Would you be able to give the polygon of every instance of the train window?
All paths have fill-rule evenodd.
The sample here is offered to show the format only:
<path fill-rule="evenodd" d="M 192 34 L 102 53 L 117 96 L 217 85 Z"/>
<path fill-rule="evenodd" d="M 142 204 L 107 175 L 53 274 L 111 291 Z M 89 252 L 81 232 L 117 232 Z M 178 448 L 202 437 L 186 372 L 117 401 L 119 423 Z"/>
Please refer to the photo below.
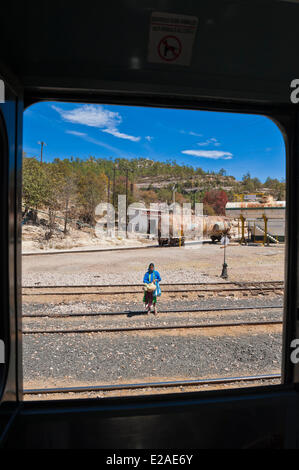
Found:
<path fill-rule="evenodd" d="M 24 395 L 26 400 L 122 396 L 245 387 L 280 383 L 284 279 L 285 230 L 285 148 L 282 134 L 273 121 L 264 116 L 194 110 L 77 103 L 45 102 L 35 104 L 26 110 L 24 118 L 22 249 Z"/>

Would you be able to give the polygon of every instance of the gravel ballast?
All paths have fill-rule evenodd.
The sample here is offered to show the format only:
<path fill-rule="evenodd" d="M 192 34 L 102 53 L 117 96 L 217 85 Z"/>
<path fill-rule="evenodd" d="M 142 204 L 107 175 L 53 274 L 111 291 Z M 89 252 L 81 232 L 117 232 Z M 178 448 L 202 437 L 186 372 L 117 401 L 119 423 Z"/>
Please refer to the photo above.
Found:
<path fill-rule="evenodd" d="M 124 382 L 138 382 L 144 380 L 162 380 L 249 375 L 258 375 L 280 371 L 282 333 L 268 331 L 268 333 L 244 334 L 237 337 L 233 335 L 215 336 L 207 336 L 195 334 L 179 335 L 175 333 L 167 334 L 156 334 L 150 338 L 148 334 L 96 334 L 42 335 L 25 337 L 23 345 L 24 363 L 24 386 L 35 384 L 36 387 L 59 386 L 82 384 L 98 384 Z"/>

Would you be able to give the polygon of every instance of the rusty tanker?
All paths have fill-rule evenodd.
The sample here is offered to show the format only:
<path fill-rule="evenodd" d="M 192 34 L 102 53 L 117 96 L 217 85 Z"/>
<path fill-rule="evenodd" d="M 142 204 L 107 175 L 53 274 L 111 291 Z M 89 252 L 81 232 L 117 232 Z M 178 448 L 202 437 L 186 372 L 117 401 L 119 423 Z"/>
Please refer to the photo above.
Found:
<path fill-rule="evenodd" d="M 214 243 L 221 240 L 222 236 L 225 234 L 229 234 L 231 226 L 230 220 L 223 216 L 196 216 L 192 215 L 186 221 L 183 217 L 170 214 L 167 222 L 163 224 L 163 217 L 159 216 L 158 231 L 158 240 L 160 246 L 184 246 L 186 240 L 210 240 Z"/>

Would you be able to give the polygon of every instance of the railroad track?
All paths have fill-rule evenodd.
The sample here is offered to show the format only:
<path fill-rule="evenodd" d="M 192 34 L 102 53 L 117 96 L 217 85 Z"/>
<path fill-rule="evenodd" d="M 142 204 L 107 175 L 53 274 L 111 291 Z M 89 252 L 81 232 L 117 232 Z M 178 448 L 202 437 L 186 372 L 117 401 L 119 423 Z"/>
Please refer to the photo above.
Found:
<path fill-rule="evenodd" d="M 207 379 L 184 380 L 180 381 L 149 382 L 141 383 L 122 384 L 110 385 L 89 386 L 77 387 L 52 388 L 34 389 L 24 389 L 24 395 L 53 395 L 62 394 L 66 395 L 71 394 L 81 394 L 102 392 L 125 391 L 133 391 L 143 389 L 148 389 L 152 390 L 157 389 L 176 389 L 205 386 L 205 387 L 222 386 L 233 384 L 247 384 L 254 383 L 259 384 L 266 382 L 274 382 L 279 383 L 281 379 L 281 374 L 271 374 L 267 375 L 250 376 L 236 377 L 230 377 Z"/>
<path fill-rule="evenodd" d="M 193 283 L 171 284 L 162 284 L 163 294 L 176 294 L 184 293 L 188 294 L 195 293 L 199 293 L 203 294 L 210 293 L 222 294 L 228 292 L 264 293 L 267 292 L 282 293 L 284 286 L 283 281 L 266 281 L 264 282 L 230 282 L 208 283 Z M 107 296 L 138 294 L 142 291 L 143 285 L 101 285 L 61 286 L 24 286 L 22 296 L 79 296 L 94 295 Z"/>
<path fill-rule="evenodd" d="M 89 312 L 81 313 L 61 314 L 57 313 L 45 314 L 34 313 L 30 314 L 23 314 L 22 317 L 25 318 L 57 318 L 61 319 L 68 318 L 89 317 L 110 316 L 122 316 L 147 315 L 145 310 L 140 311 L 128 310 L 129 311 L 101 312 Z M 253 310 L 282 309 L 284 305 L 275 305 L 273 306 L 245 306 L 235 307 L 207 308 L 203 308 L 172 310 L 169 309 L 165 310 L 159 310 L 159 314 L 178 313 L 196 313 L 217 312 L 236 311 Z"/>
<path fill-rule="evenodd" d="M 23 335 L 53 334 L 78 334 L 101 333 L 114 333 L 137 332 L 167 330 L 176 330 L 218 328 L 240 327 L 249 326 L 274 326 L 283 324 L 282 320 L 272 320 L 268 321 L 252 321 L 207 323 L 194 324 L 168 325 L 135 326 L 134 327 L 100 328 L 78 329 L 64 329 L 60 330 L 56 329 L 42 330 L 24 330 Z"/>

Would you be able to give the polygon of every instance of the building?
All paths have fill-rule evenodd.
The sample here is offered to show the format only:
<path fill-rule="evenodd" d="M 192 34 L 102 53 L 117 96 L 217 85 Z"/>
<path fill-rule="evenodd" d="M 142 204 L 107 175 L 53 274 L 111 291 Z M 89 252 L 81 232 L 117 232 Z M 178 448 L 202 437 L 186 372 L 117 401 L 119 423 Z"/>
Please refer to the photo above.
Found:
<path fill-rule="evenodd" d="M 266 243 L 270 242 L 274 243 L 283 242 L 285 239 L 285 211 L 286 205 L 285 201 L 276 201 L 270 196 L 265 196 L 259 201 L 257 200 L 245 202 L 229 202 L 226 206 L 226 216 L 232 219 L 238 219 L 240 223 L 240 227 L 241 231 L 240 236 L 242 242 L 246 242 L 246 237 L 252 241 L 258 241 L 262 240 Z"/>

